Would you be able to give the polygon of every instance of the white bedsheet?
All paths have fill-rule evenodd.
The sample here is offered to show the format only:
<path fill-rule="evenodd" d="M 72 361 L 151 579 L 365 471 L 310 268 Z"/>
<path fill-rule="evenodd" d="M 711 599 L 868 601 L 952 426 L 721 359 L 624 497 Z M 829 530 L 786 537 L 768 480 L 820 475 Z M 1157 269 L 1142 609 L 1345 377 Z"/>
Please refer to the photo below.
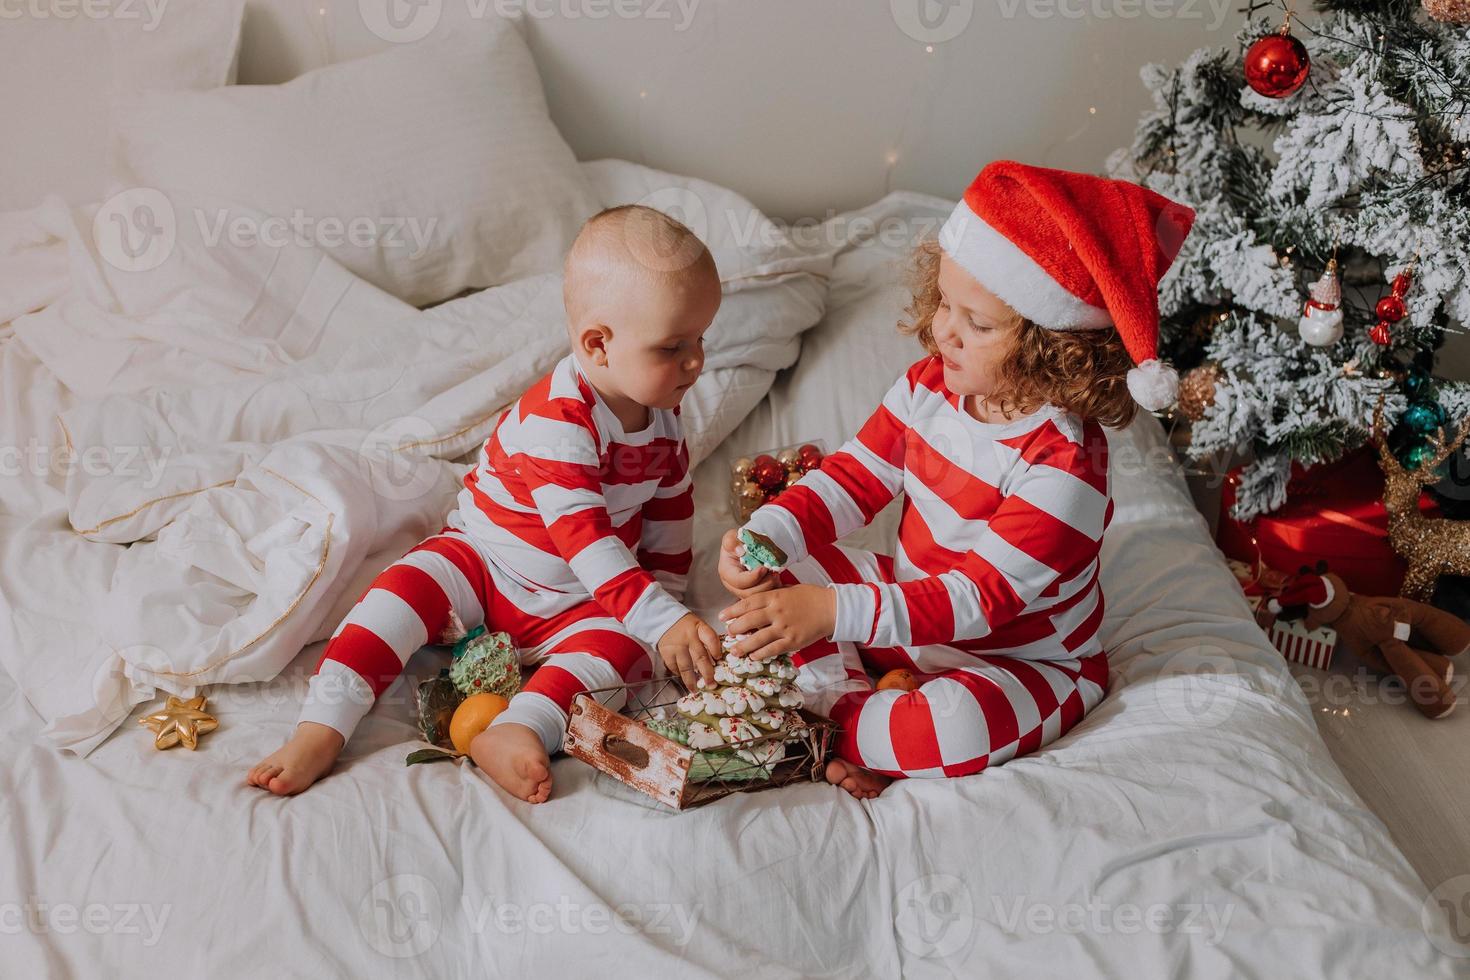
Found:
<path fill-rule="evenodd" d="M 737 797 L 676 816 L 571 759 L 556 761 L 554 799 L 538 808 L 511 800 L 466 765 L 402 766 L 414 736 L 407 706 L 412 683 L 445 663 L 444 651 L 422 650 L 357 732 L 336 772 L 304 796 L 281 800 L 241 785 L 244 770 L 288 735 L 320 646 L 309 647 L 274 681 L 210 689 L 222 726 L 195 751 L 156 752 L 133 720 L 84 758 L 39 741 L 39 722 L 9 679 L 0 675 L 0 821 L 11 843 L 0 860 L 0 958 L 5 976 L 198 975 L 493 976 L 575 975 L 702 976 L 1446 977 L 1464 974 L 1421 883 L 1329 759 L 1301 695 L 1258 629 L 1163 452 L 1158 424 L 1147 418 L 1113 440 L 1118 514 L 1104 542 L 1105 637 L 1113 668 L 1113 692 L 1085 721 L 1044 751 L 964 780 L 909 780 L 862 804 L 821 783 Z M 700 560 L 695 599 L 708 610 L 721 604 L 706 558 L 727 520 L 722 472 L 732 454 L 861 419 L 831 419 L 838 385 L 882 390 L 901 367 L 887 335 L 902 295 L 852 280 L 890 276 L 892 256 L 867 247 L 838 258 L 831 314 L 770 398 L 780 418 L 756 414 L 699 470 Z M 51 398 L 35 365 L 0 342 L 7 413 L 16 398 L 40 408 Z M 899 197 L 883 205 L 894 213 L 924 213 L 924 200 Z M 883 370 L 848 371 L 877 355 Z M 38 383 L 13 396 L 12 376 Z"/>

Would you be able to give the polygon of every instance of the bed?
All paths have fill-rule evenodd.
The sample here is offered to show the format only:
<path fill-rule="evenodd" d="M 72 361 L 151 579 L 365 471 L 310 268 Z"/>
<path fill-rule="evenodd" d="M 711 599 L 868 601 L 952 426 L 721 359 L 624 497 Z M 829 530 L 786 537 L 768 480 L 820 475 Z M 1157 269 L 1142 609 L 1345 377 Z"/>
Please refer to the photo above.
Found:
<path fill-rule="evenodd" d="M 704 376 L 685 402 L 698 486 L 696 565 L 689 602 L 707 616 L 725 604 L 710 561 L 729 516 L 729 464 L 742 454 L 801 441 L 842 442 L 919 350 L 893 329 L 905 302 L 903 258 L 948 215 L 952 202 L 899 192 L 795 234 L 725 187 L 617 159 L 579 164 L 550 123 L 527 50 L 493 19 L 434 51 L 409 46 L 328 69 L 295 87 L 231 86 L 240 4 L 208 3 L 171 22 L 149 95 L 112 119 L 125 188 L 99 206 L 70 207 L 58 198 L 0 218 L 0 668 L 0 972 L 7 976 L 623 974 L 654 976 L 1458 976 L 1463 959 L 1442 911 L 1463 894 L 1426 889 L 1328 756 L 1302 694 L 1259 629 L 1190 499 L 1159 423 L 1148 415 L 1110 437 L 1115 515 L 1102 547 L 1112 692 L 1084 722 L 1043 751 L 967 779 L 902 781 L 863 803 L 822 782 L 739 795 L 677 814 L 571 758 L 554 762 L 554 799 L 538 808 L 510 799 L 468 764 L 404 765 L 417 740 L 411 693 L 448 662 L 444 648 L 420 650 L 354 736 L 335 772 L 302 797 L 281 799 L 244 785 L 244 772 L 288 736 L 325 639 L 372 575 L 439 524 L 466 464 L 502 408 L 563 352 L 556 258 L 591 208 L 638 201 L 676 213 L 710 242 L 725 286 Z M 211 238 L 222 194 L 246 225 L 270 228 L 271 206 L 313 200 L 317 214 L 436 217 L 427 249 Z M 195 750 L 157 751 L 137 722 L 167 694 L 206 694 L 221 724 Z M 178 219 L 163 245 L 109 252 L 105 232 L 170 208 Z M 895 511 L 862 532 L 861 545 L 891 547 Z M 453 151 L 434 156 L 427 134 L 454 133 Z M 375 176 L 432 170 L 421 187 Z M 376 84 L 380 101 L 352 97 Z"/>
<path fill-rule="evenodd" d="M 1040 753 L 964 780 L 906 780 L 863 803 L 821 782 L 733 797 L 678 815 L 571 758 L 554 763 L 555 798 L 539 808 L 509 799 L 469 765 L 403 766 L 416 738 L 410 707 L 412 685 L 447 662 L 443 648 L 421 650 L 352 740 L 336 772 L 301 798 L 279 799 L 243 785 L 243 772 L 289 733 L 321 644 L 308 644 L 276 677 L 206 688 L 222 726 L 194 751 L 157 752 L 137 723 L 143 703 L 85 754 L 59 749 L 12 675 L 0 674 L 0 819 L 10 843 L 0 864 L 0 955 L 10 976 L 152 975 L 166 970 L 221 975 L 529 975 L 609 970 L 657 976 L 1123 975 L 1224 977 L 1457 975 L 1444 925 L 1412 870 L 1330 760 L 1302 695 L 1264 638 L 1192 505 L 1156 420 L 1146 417 L 1112 436 L 1117 513 L 1104 543 L 1105 636 L 1113 674 L 1109 698 L 1076 729 Z M 892 329 L 902 309 L 903 235 L 920 235 L 950 208 L 946 201 L 900 193 L 826 225 L 825 315 L 801 337 L 801 356 L 697 470 L 699 560 L 691 602 L 710 613 L 723 602 L 708 559 L 729 518 L 727 466 L 736 455 L 804 439 L 841 440 L 916 351 Z M 74 407 L 75 398 L 10 330 L 0 334 L 0 361 L 11 437 Z M 47 480 L 10 481 L 6 509 L 17 514 L 28 491 L 41 507 Z M 892 539 L 891 513 L 865 532 L 869 545 Z"/>

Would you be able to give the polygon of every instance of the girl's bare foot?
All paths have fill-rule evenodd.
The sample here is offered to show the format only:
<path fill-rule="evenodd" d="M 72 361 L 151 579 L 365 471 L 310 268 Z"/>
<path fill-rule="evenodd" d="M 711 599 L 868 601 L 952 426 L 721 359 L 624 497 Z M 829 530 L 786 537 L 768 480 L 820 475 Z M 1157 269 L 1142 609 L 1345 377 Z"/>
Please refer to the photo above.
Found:
<path fill-rule="evenodd" d="M 344 744 L 343 736 L 331 727 L 313 722 L 301 722 L 288 742 L 252 769 L 247 776 L 247 783 L 281 796 L 296 794 L 307 788 L 330 771 Z"/>
<path fill-rule="evenodd" d="M 828 762 L 825 772 L 825 777 L 828 782 L 845 790 L 858 799 L 869 799 L 877 797 L 892 781 L 891 777 L 880 775 L 841 759 L 834 759 Z"/>
<path fill-rule="evenodd" d="M 549 757 L 539 735 L 533 729 L 521 724 L 507 722 L 491 726 L 473 739 L 470 746 L 470 755 L 476 765 L 504 790 L 516 797 L 529 803 L 543 803 L 550 797 L 552 782 Z"/>

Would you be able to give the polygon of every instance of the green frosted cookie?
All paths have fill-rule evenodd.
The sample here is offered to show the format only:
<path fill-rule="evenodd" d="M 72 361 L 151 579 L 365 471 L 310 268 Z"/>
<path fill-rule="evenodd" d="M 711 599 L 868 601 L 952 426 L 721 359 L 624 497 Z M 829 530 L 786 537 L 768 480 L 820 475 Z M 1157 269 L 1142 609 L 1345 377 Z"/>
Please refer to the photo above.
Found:
<path fill-rule="evenodd" d="M 740 560 L 749 571 L 764 567 L 778 572 L 786 566 L 787 555 L 767 537 L 742 528 L 738 533 L 739 539 L 745 548 Z"/>
<path fill-rule="evenodd" d="M 487 632 L 480 627 L 455 645 L 453 661 L 449 669 L 450 678 L 458 690 L 466 696 L 477 693 L 494 693 L 510 698 L 521 689 L 521 676 L 518 652 L 505 632 Z"/>

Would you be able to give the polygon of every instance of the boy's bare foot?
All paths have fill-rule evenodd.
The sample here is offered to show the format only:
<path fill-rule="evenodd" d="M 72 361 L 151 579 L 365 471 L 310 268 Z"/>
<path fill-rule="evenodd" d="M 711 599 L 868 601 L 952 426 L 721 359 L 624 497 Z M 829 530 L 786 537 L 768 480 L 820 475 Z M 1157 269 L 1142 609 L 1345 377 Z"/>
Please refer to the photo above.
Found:
<path fill-rule="evenodd" d="M 544 803 L 550 796 L 552 781 L 549 757 L 539 735 L 533 729 L 521 724 L 508 722 L 488 727 L 471 742 L 470 755 L 476 765 L 503 789 L 519 799 L 532 803 Z"/>
<path fill-rule="evenodd" d="M 828 762 L 825 772 L 825 777 L 828 782 L 845 790 L 858 799 L 871 799 L 879 795 L 892 781 L 891 777 L 880 775 L 841 759 L 834 759 Z"/>
<path fill-rule="evenodd" d="M 344 744 L 343 736 L 331 727 L 313 722 L 301 722 L 287 743 L 252 769 L 247 776 L 247 783 L 283 796 L 296 794 L 307 788 L 330 771 Z"/>

